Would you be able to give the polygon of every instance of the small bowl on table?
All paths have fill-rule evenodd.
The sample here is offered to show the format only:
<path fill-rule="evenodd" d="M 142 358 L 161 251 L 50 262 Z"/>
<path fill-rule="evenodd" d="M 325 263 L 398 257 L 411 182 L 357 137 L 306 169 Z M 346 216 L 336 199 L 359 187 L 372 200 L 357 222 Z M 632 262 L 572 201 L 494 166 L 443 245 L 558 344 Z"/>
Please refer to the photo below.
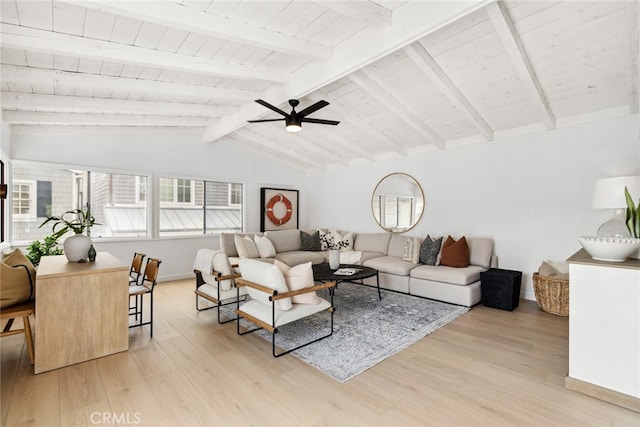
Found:
<path fill-rule="evenodd" d="M 627 237 L 611 237 L 589 236 L 581 236 L 578 240 L 587 253 L 595 260 L 613 262 L 624 262 L 632 254 L 640 248 L 640 239 Z"/>

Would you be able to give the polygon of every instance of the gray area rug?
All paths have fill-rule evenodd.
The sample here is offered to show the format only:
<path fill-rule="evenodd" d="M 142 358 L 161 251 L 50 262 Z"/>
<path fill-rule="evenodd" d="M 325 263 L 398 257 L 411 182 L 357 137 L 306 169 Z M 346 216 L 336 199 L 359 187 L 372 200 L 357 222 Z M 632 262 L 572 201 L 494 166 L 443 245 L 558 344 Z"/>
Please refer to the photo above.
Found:
<path fill-rule="evenodd" d="M 341 283 L 336 291 L 334 299 L 334 332 L 332 336 L 290 353 L 341 382 L 345 382 L 464 314 L 469 308 L 382 290 L 382 301 L 378 300 L 377 290 L 371 287 L 345 283 Z M 276 345 L 284 350 L 308 341 L 315 336 L 326 335 L 329 331 L 329 313 L 324 312 L 281 327 L 276 335 Z M 271 340 L 271 334 L 262 330 L 255 332 L 267 340 Z M 319 295 L 329 300 L 328 294 Z"/>

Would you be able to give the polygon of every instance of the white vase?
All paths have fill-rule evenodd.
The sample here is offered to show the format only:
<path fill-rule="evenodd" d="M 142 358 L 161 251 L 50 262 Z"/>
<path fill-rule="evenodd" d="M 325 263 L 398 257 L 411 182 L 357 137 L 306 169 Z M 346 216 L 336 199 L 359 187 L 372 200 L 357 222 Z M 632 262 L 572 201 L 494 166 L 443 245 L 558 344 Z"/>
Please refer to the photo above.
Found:
<path fill-rule="evenodd" d="M 329 250 L 329 265 L 332 270 L 337 270 L 340 266 L 340 250 Z"/>
<path fill-rule="evenodd" d="M 91 246 L 92 242 L 90 237 L 82 234 L 76 234 L 65 239 L 63 246 L 64 253 L 67 258 L 69 262 L 78 262 L 82 260 L 87 261 L 88 257 L 88 253 Z"/>

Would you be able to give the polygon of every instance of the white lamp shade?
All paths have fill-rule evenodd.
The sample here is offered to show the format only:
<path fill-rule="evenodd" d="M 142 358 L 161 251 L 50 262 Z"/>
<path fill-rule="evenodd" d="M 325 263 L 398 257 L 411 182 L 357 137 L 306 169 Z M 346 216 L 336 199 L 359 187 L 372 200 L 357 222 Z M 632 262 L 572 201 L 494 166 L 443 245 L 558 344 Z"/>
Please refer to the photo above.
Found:
<path fill-rule="evenodd" d="M 640 195 L 640 176 L 624 176 L 604 179 L 599 179 L 596 183 L 593 195 L 592 208 L 597 209 L 612 209 L 623 208 L 627 207 L 624 192 L 626 186 L 635 202 Z"/>

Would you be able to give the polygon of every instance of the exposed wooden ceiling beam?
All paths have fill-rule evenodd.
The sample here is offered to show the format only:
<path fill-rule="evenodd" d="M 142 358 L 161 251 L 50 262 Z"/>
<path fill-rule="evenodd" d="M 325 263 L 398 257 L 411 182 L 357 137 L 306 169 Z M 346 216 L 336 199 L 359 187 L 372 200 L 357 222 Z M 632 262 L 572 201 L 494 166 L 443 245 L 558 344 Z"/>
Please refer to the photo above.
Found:
<path fill-rule="evenodd" d="M 53 109 L 62 109 L 79 112 L 112 112 L 120 114 L 143 114 L 148 115 L 152 114 L 163 115 L 213 117 L 234 112 L 235 107 L 163 102 L 153 102 L 74 96 L 21 93 L 1 91 L 2 110 L 16 109 L 20 110 L 29 109 L 38 109 L 42 110 Z"/>
<path fill-rule="evenodd" d="M 372 1 L 367 0 L 365 1 L 350 0 L 342 1 L 332 1 L 318 2 L 323 6 L 342 14 L 366 23 L 370 25 L 378 26 L 382 28 L 389 28 L 392 24 L 392 11 Z"/>
<path fill-rule="evenodd" d="M 405 52 L 409 57 L 429 78 L 439 89 L 457 108 L 479 131 L 487 140 L 493 140 L 493 130 L 437 63 L 424 47 L 421 43 L 417 42 L 404 48 Z"/>
<path fill-rule="evenodd" d="M 30 125 L 12 124 L 10 127 L 12 135 L 81 135 L 94 136 L 105 131 L 105 126 L 101 125 L 88 125 L 84 124 L 80 125 Z M 183 134 L 190 134 L 196 136 L 202 131 L 202 127 L 156 126 L 145 127 L 144 132 L 146 136 L 153 135 L 162 135 L 168 132 Z M 140 135 L 140 126 L 115 125 L 108 128 L 109 133 L 115 135 Z"/>
<path fill-rule="evenodd" d="M 363 138 L 367 138 L 392 146 L 388 149 L 395 152 L 403 156 L 407 156 L 407 148 L 390 136 L 376 128 L 374 123 L 371 123 L 363 118 L 354 111 L 350 110 L 345 107 L 333 97 L 320 89 L 322 94 L 322 98 L 331 103 L 332 108 L 338 112 L 339 116 L 343 117 L 347 120 L 349 124 L 355 127 L 363 134 Z M 373 155 L 376 153 L 369 153 Z"/>
<path fill-rule="evenodd" d="M 350 79 L 379 102 L 384 105 L 398 117 L 398 119 L 417 132 L 431 143 L 441 149 L 445 149 L 445 140 L 423 121 L 421 117 L 414 112 L 382 85 L 367 74 L 361 71 L 357 71 L 349 75 Z"/>
<path fill-rule="evenodd" d="M 361 68 L 441 28 L 450 23 L 483 7 L 492 0 L 471 0 L 467 1 L 438 2 L 408 1 L 393 11 L 393 24 L 390 28 L 382 29 L 371 26 L 364 29 L 336 47 L 332 61 L 320 64 L 312 61 L 295 72 L 291 77 L 289 84 L 267 90 L 262 95 L 262 99 L 270 99 L 274 102 L 279 99 L 283 101 L 293 97 L 300 98 Z M 264 113 L 263 108 L 254 103 L 246 103 L 239 109 L 238 114 L 222 118 L 219 124 L 208 129 L 203 136 L 204 141 L 210 142 L 239 128 L 246 125 L 246 120 L 258 117 Z"/>
<path fill-rule="evenodd" d="M 259 69 L 252 67 L 213 60 L 206 58 L 183 55 L 116 43 L 28 28 L 10 24 L 0 24 L 0 34 L 3 46 L 31 51 L 41 52 L 129 64 L 203 74 L 235 79 L 261 80 L 279 84 L 287 83 L 291 77 L 285 73 Z"/>
<path fill-rule="evenodd" d="M 239 138 L 244 139 L 256 145 L 266 148 L 266 151 L 280 154 L 286 158 L 288 163 L 298 164 L 303 165 L 305 169 L 312 168 L 318 168 L 317 163 L 313 163 L 309 158 L 309 157 L 299 153 L 281 144 L 275 144 L 252 130 L 244 129 L 240 129 L 230 135 L 233 138 Z"/>
<path fill-rule="evenodd" d="M 33 85 L 39 85 L 68 88 L 96 89 L 148 94 L 160 94 L 177 96 L 210 98 L 217 100 L 225 100 L 246 101 L 255 99 L 260 95 L 255 92 L 188 84 L 101 75 L 69 72 L 65 71 L 6 65 L 0 65 L 0 73 L 3 83 L 16 84 L 23 84 L 27 82 Z"/>
<path fill-rule="evenodd" d="M 168 2 L 111 1 L 63 0 L 83 7 L 108 12 L 113 14 L 169 27 L 266 49 L 314 59 L 327 60 L 331 58 L 334 50 L 328 46 L 257 27 L 200 11 L 196 9 Z"/>
<path fill-rule="evenodd" d="M 246 139 L 234 134 L 230 134 L 224 138 L 227 139 L 233 144 L 244 146 L 256 151 L 261 155 L 272 159 L 287 166 L 302 172 L 306 172 L 312 169 L 316 169 L 320 170 L 317 165 L 311 165 L 307 166 L 298 160 L 279 151 L 265 150 L 263 145 L 260 144 L 253 140 Z"/>
<path fill-rule="evenodd" d="M 524 85 L 527 92 L 539 111 L 541 119 L 547 129 L 553 129 L 556 125 L 556 120 L 537 77 L 506 8 L 502 1 L 498 0 L 487 5 L 486 10 L 519 77 Z"/>
<path fill-rule="evenodd" d="M 71 125 L 134 126 L 192 126 L 203 127 L 211 124 L 212 119 L 197 117 L 181 117 L 152 115 L 154 116 L 144 115 L 104 114 L 72 113 L 26 112 L 21 111 L 2 111 L 2 120 L 10 124 L 40 124 Z"/>

